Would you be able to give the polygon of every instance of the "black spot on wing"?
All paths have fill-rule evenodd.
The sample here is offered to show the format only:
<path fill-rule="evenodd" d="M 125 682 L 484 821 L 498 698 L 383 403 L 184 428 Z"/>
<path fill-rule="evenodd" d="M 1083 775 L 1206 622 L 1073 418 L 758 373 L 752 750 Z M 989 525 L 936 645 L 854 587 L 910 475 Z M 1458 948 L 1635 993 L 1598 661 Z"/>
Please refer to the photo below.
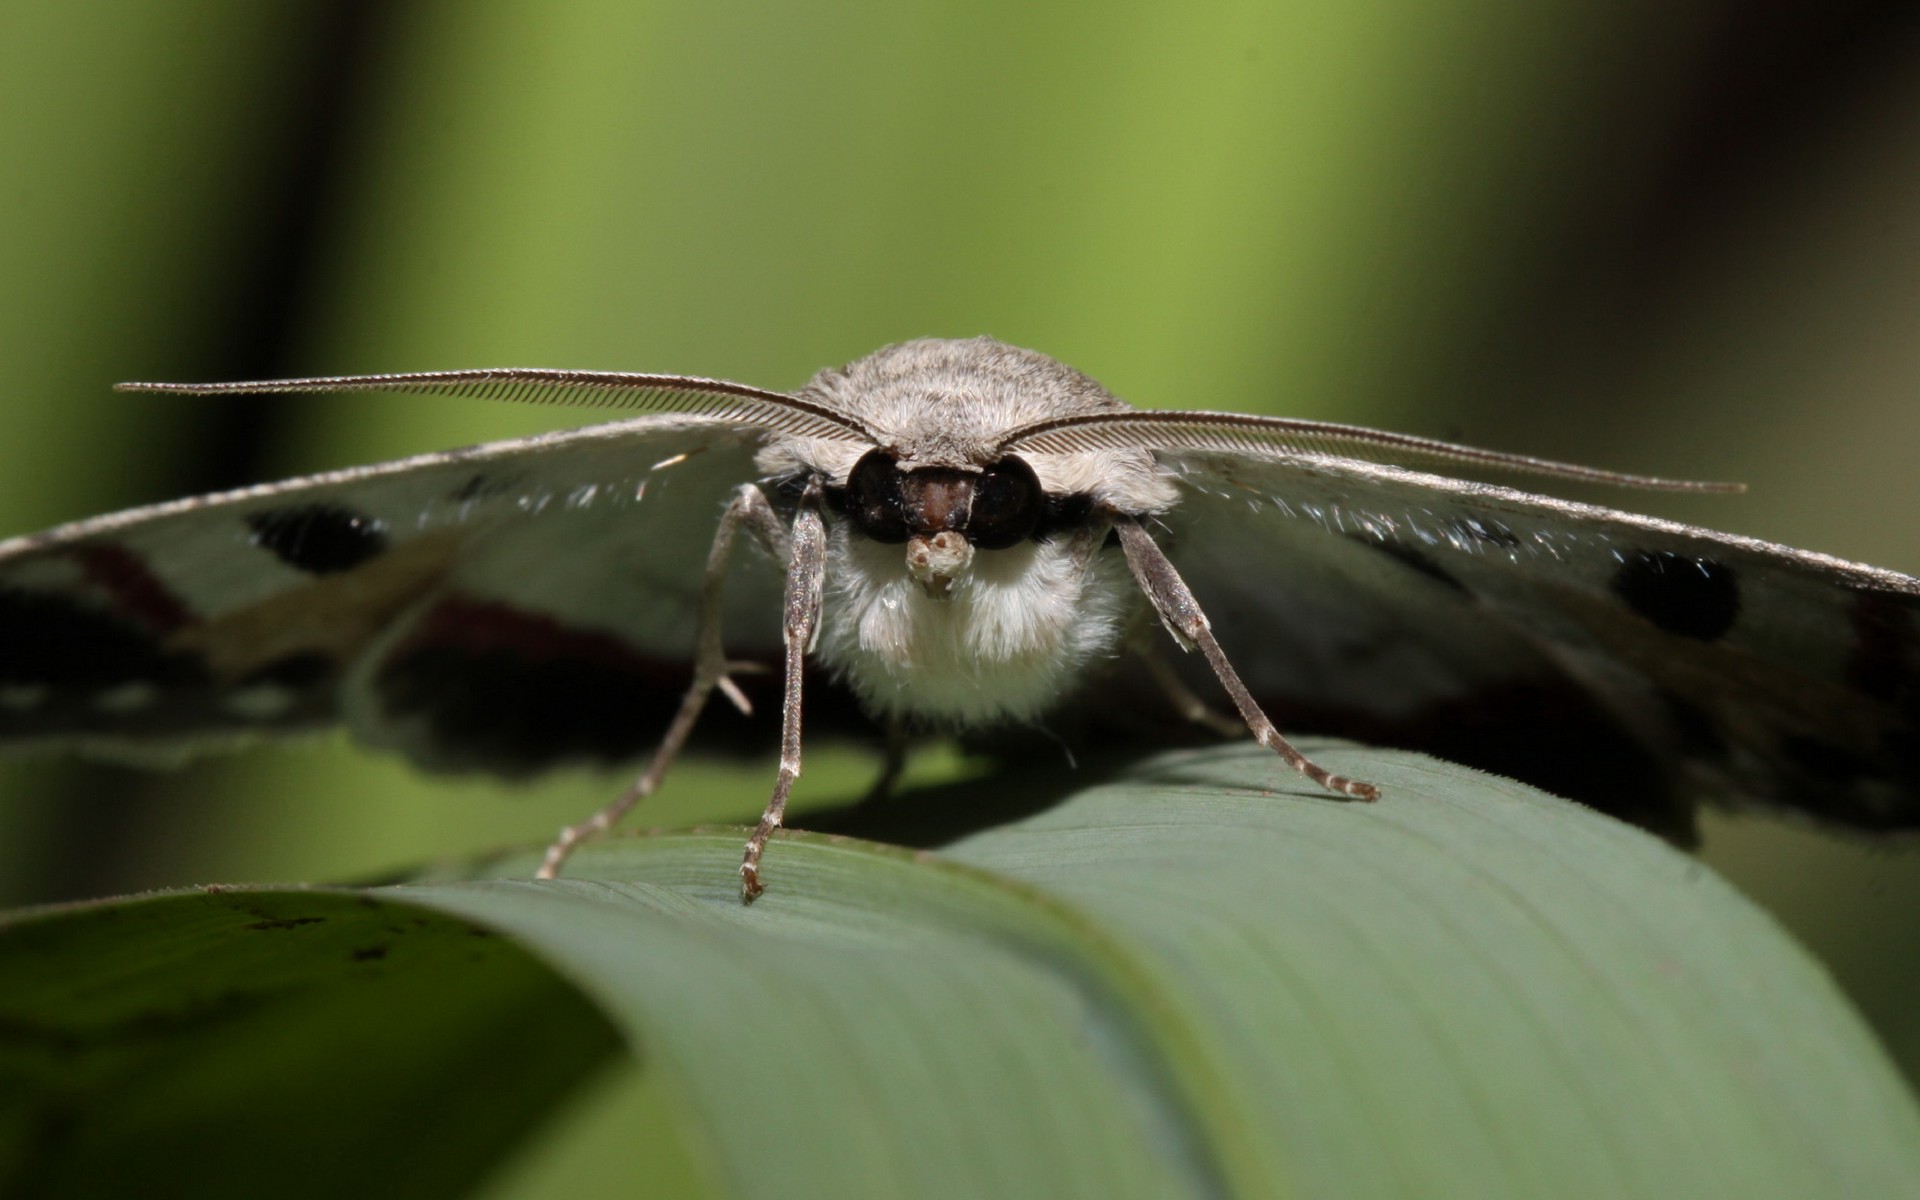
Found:
<path fill-rule="evenodd" d="M 1732 568 L 1708 558 L 1695 558 L 1670 551 L 1627 551 L 1612 581 L 1612 590 L 1637 614 L 1668 633 L 1704 641 L 1716 641 L 1730 630 L 1741 608 L 1738 577 Z"/>
<path fill-rule="evenodd" d="M 254 544 L 268 550 L 289 566 L 316 576 L 350 570 L 384 553 L 388 540 L 383 522 L 335 504 L 313 503 L 253 513 L 246 518 Z"/>
<path fill-rule="evenodd" d="M 1360 535 L 1351 535 L 1353 541 L 1379 551 L 1404 566 L 1453 590 L 1463 593 L 1469 591 L 1462 582 L 1423 552 L 1400 541 L 1388 539 L 1381 539 Z"/>
<path fill-rule="evenodd" d="M 20 590 L 0 590 L 0 684 L 43 685 L 56 689 L 95 688 L 135 681 L 171 686 L 204 680 L 204 666 L 193 656 L 167 651 L 149 632 L 137 624 L 92 608 L 60 594 Z"/>

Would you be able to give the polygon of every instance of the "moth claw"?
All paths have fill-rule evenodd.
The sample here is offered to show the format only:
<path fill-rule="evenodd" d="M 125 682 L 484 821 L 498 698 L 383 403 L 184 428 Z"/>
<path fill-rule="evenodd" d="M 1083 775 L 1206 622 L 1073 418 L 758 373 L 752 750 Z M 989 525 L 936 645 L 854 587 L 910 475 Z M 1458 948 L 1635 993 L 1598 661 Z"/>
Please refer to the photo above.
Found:
<path fill-rule="evenodd" d="M 736 709 L 744 716 L 752 716 L 752 705 L 750 701 L 729 676 L 723 674 L 717 680 L 715 686 Z"/>

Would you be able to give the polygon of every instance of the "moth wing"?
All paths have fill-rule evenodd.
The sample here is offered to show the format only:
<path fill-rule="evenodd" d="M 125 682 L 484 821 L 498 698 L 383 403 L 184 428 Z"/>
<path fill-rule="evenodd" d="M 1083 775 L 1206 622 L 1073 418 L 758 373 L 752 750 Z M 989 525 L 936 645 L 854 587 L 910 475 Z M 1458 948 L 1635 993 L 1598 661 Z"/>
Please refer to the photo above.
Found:
<path fill-rule="evenodd" d="M 1161 455 L 1187 494 L 1166 520 L 1169 549 L 1253 692 L 1282 725 L 1412 747 L 1506 774 L 1684 838 L 1695 798 L 1786 806 L 1866 829 L 1920 826 L 1920 580 L 1746 538 L 1485 484 L 1345 459 L 1194 452 Z"/>
<path fill-rule="evenodd" d="M 760 432 L 732 421 L 652 416 L 540 437 L 497 443 L 131 510 L 0 543 L 0 748 L 63 747 L 138 760 L 171 759 L 220 742 L 305 731 L 345 720 L 358 738 L 396 749 L 425 765 L 525 772 L 563 761 L 632 756 L 656 737 L 686 680 L 703 569 L 717 520 L 732 490 L 753 479 Z M 724 632 L 734 657 L 772 656 L 778 645 L 778 571 L 748 547 L 736 547 Z M 502 742 L 499 731 L 519 727 L 533 733 Z"/>

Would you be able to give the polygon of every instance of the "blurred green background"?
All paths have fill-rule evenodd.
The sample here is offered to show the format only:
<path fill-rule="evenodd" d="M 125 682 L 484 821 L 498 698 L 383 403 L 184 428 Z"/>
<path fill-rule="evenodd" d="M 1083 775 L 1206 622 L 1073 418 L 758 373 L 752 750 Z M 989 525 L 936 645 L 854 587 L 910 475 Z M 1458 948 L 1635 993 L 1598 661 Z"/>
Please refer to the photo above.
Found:
<path fill-rule="evenodd" d="M 990 334 L 1064 358 L 1139 405 L 1259 410 L 1358 422 L 1633 471 L 1748 481 L 1751 496 L 1658 503 L 1666 514 L 1920 573 L 1920 489 L 1912 477 L 1920 378 L 1920 10 L 1907 3 L 1247 3 L 721 3 L 33 0 L 0 7 L 0 533 L 21 532 L 133 503 L 559 426 L 580 413 L 393 398 L 211 402 L 114 396 L 110 383 L 527 364 L 708 374 L 778 387 L 906 336 Z M 62 762 L 0 763 L 0 900 L 15 903 L 211 881 L 345 878 L 509 841 L 537 841 L 603 802 L 615 781 L 571 777 L 532 790 L 437 779 L 328 739 L 152 775 Z M 1920 856 L 1751 817 L 1710 822 L 1706 858 L 1776 913 L 1829 963 L 1910 1074 L 1920 1078 Z M 593 1148 L 670 1119 L 632 1075 L 607 1084 L 530 1152 L 501 1195 L 603 1187 Z M 736 820 L 757 812 L 771 774 L 758 765 L 682 769 L 642 821 Z M 873 765 L 856 750 L 814 746 L 798 800 L 818 805 L 859 791 Z"/>

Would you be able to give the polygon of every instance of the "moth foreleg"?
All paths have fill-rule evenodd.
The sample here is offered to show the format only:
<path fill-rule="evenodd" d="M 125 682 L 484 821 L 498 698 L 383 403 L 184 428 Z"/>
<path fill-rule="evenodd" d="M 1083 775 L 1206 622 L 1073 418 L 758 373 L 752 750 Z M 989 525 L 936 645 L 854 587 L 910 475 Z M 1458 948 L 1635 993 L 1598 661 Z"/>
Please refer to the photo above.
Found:
<path fill-rule="evenodd" d="M 1331 773 L 1308 758 L 1284 738 L 1256 702 L 1214 637 L 1208 619 L 1173 565 L 1141 525 L 1130 518 L 1121 518 L 1114 524 L 1130 569 L 1167 629 L 1179 642 L 1199 647 L 1257 742 L 1275 751 L 1291 767 L 1326 789 L 1364 800 L 1377 799 L 1378 789 L 1373 785 Z"/>
<path fill-rule="evenodd" d="M 904 719 L 896 715 L 888 718 L 885 727 L 885 739 L 881 769 L 860 801 L 864 804 L 884 801 L 891 796 L 905 770 L 909 746 L 908 727 Z"/>
<path fill-rule="evenodd" d="M 759 487 L 749 484 L 741 486 L 723 513 L 716 531 L 703 577 L 692 680 L 672 721 L 644 772 L 615 801 L 581 823 L 563 829 L 547 851 L 535 878 L 552 879 L 578 844 L 609 829 L 642 800 L 653 793 L 684 746 L 715 687 L 744 712 L 749 704 L 730 679 L 721 640 L 723 589 L 735 535 L 743 525 L 771 552 L 782 558 L 789 557 L 790 536 Z"/>
<path fill-rule="evenodd" d="M 791 788 L 801 772 L 801 703 L 805 658 L 812 647 L 818 630 L 825 574 L 825 528 L 819 512 L 820 486 L 816 480 L 803 496 L 791 530 L 790 551 L 783 607 L 783 636 L 785 655 L 780 766 L 775 787 L 760 821 L 746 844 L 740 871 L 742 902 L 751 903 L 764 889 L 759 879 L 759 862 L 769 838 L 781 825 Z"/>

